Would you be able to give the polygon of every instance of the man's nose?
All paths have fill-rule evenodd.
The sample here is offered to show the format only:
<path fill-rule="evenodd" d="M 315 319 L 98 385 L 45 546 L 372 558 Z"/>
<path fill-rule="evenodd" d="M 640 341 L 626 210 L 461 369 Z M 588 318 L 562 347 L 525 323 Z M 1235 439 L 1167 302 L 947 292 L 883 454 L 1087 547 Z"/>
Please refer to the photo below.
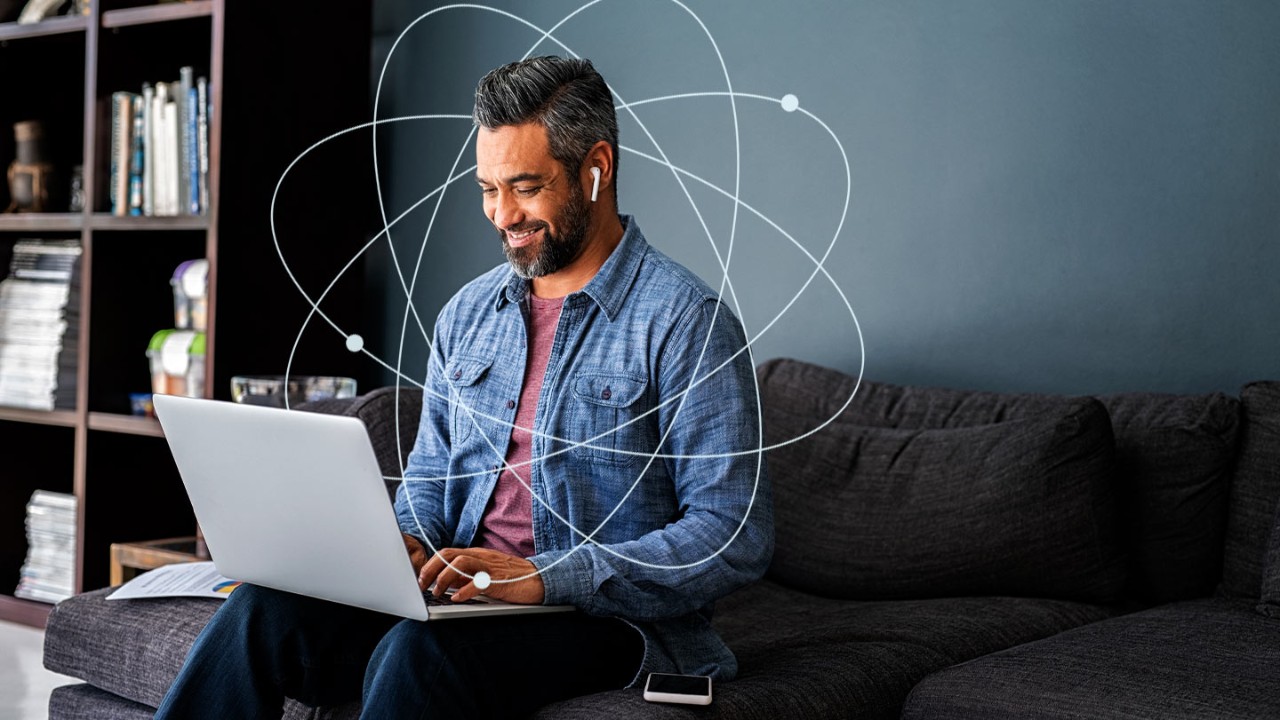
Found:
<path fill-rule="evenodd" d="M 492 220 L 496 227 L 504 229 L 517 225 L 524 220 L 524 215 L 519 202 L 512 193 L 499 191 L 495 200 L 494 213 Z"/>

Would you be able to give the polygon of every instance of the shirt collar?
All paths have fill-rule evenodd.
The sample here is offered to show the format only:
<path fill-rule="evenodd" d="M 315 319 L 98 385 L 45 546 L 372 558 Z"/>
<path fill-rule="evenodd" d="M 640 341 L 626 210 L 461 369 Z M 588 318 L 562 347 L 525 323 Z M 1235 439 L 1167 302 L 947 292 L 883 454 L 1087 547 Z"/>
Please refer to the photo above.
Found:
<path fill-rule="evenodd" d="M 598 305 L 610 321 L 614 320 L 620 311 L 624 300 L 639 271 L 642 260 L 648 249 L 648 244 L 633 217 L 629 215 L 618 215 L 625 230 L 622 239 L 606 261 L 586 286 L 566 298 L 566 304 L 579 295 L 587 296 Z M 494 308 L 499 311 L 507 303 L 518 305 L 522 304 L 530 291 L 530 282 L 509 270 L 506 281 L 497 294 Z"/>

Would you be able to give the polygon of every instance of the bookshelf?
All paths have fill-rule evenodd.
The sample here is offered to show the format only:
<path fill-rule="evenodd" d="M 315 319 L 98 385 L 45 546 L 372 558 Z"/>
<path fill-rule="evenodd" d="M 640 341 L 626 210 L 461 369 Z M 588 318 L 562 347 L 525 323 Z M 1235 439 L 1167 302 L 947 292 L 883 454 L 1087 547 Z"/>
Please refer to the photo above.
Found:
<path fill-rule="evenodd" d="M 283 169 L 315 140 L 368 120 L 371 3 L 355 2 L 321 12 L 305 12 L 293 4 L 222 0 L 155 3 L 144 0 L 100 0 L 86 17 L 53 17 L 34 25 L 0 24 L 0 84 L 7 89 L 0 107 L 0 165 L 14 159 L 14 122 L 39 118 L 54 164 L 66 179 L 72 165 L 83 165 L 85 208 L 81 211 L 0 214 L 0 260 L 20 238 L 79 239 L 82 249 L 76 407 L 47 412 L 0 406 L 0 432 L 6 451 L 0 463 L 0 619 L 42 626 L 52 606 L 12 596 L 26 552 L 25 504 L 36 488 L 74 494 L 78 497 L 76 587 L 81 592 L 108 585 L 112 545 L 192 535 L 196 523 L 157 421 L 130 415 L 129 393 L 150 391 L 150 373 L 144 350 L 153 332 L 174 326 L 170 277 L 179 262 L 203 256 L 211 263 L 204 396 L 229 400 L 232 375 L 282 373 L 309 308 L 280 264 L 268 219 L 272 194 Z M 183 65 L 209 80 L 209 211 L 203 216 L 151 217 L 112 215 L 108 194 L 111 92 L 138 92 L 143 82 L 174 81 Z M 326 148 L 322 159 L 301 162 L 277 202 L 276 217 L 288 220 L 279 240 L 293 272 L 306 287 L 322 289 L 375 231 L 368 135 L 352 134 Z M 313 322 L 298 347 L 292 373 L 354 376 L 364 388 L 369 370 L 337 335 Z M 363 272 L 359 264 L 336 284 L 324 309 L 342 327 L 357 327 L 363 316 Z M 8 184 L 0 180 L 0 211 L 10 203 Z"/>

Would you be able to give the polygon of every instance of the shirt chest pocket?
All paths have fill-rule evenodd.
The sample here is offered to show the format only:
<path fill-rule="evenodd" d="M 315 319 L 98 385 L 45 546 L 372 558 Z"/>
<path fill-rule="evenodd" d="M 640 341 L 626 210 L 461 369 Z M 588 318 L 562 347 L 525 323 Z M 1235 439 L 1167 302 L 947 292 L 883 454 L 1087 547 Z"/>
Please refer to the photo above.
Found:
<path fill-rule="evenodd" d="M 449 359 L 445 369 L 445 378 L 450 387 L 450 442 L 455 448 L 470 437 L 475 426 L 483 418 L 478 413 L 492 414 L 492 408 L 486 407 L 483 400 L 485 379 L 492 364 L 491 359 L 463 356 Z"/>
<path fill-rule="evenodd" d="M 573 398 L 572 441 L 586 443 L 571 450 L 576 456 L 611 465 L 629 465 L 644 459 L 643 453 L 652 452 L 656 444 L 656 412 L 644 415 L 651 407 L 647 399 L 648 382 L 642 376 L 612 372 L 588 372 L 580 372 L 572 381 L 571 390 Z"/>

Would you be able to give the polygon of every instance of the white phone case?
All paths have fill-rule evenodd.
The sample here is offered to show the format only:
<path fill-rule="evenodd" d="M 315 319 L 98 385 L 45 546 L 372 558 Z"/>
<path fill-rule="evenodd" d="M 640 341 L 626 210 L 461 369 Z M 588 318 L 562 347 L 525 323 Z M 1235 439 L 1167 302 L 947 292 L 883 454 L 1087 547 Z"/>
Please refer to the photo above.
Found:
<path fill-rule="evenodd" d="M 646 701 L 653 702 L 696 705 L 710 705 L 712 701 L 712 685 L 710 677 L 704 676 L 685 676 L 694 677 L 706 678 L 707 691 L 705 695 L 701 694 L 673 693 L 650 690 L 649 685 L 654 675 L 661 675 L 661 673 L 651 673 L 644 690 L 643 696 Z"/>

